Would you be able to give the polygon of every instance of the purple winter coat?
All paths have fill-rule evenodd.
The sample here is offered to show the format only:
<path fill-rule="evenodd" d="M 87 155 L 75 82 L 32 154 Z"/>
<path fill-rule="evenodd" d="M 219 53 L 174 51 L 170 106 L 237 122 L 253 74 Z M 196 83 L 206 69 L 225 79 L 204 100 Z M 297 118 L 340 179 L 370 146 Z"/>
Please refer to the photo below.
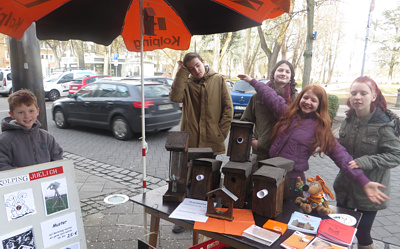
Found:
<path fill-rule="evenodd" d="M 294 168 L 290 175 L 290 178 L 305 177 L 304 172 L 309 169 L 308 159 L 314 154 L 312 150 L 312 142 L 314 138 L 317 125 L 317 121 L 315 113 L 312 113 L 307 115 L 302 116 L 302 121 L 296 126 L 294 128 L 288 129 L 279 135 L 272 144 L 269 153 L 270 157 L 281 157 L 292 160 L 295 162 Z M 328 155 L 335 163 L 346 175 L 350 180 L 355 182 L 361 188 L 370 181 L 364 174 L 362 169 L 350 169 L 347 163 L 353 160 L 344 147 L 337 142 L 333 149 Z M 285 100 L 280 96 L 270 87 L 254 79 L 250 83 L 261 97 L 265 105 L 278 117 L 282 116 L 287 107 Z M 291 123 L 291 127 L 295 125 L 298 121 L 298 117 L 295 115 Z"/>

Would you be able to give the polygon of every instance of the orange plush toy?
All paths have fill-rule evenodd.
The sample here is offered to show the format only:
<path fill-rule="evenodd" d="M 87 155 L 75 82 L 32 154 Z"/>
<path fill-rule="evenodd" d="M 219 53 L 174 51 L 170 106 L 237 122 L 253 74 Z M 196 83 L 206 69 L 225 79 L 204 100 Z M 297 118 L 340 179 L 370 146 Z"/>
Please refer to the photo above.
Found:
<path fill-rule="evenodd" d="M 295 203 L 300 206 L 303 211 L 308 214 L 315 210 L 317 211 L 319 215 L 326 215 L 332 213 L 336 213 L 330 209 L 328 200 L 329 196 L 333 201 L 334 197 L 331 191 L 327 186 L 324 180 L 317 174 L 316 178 L 310 177 L 307 178 L 307 182 L 311 182 L 309 185 L 305 185 L 299 176 L 297 179 L 296 186 L 299 190 L 303 191 L 304 198 L 302 197 L 296 197 Z"/>

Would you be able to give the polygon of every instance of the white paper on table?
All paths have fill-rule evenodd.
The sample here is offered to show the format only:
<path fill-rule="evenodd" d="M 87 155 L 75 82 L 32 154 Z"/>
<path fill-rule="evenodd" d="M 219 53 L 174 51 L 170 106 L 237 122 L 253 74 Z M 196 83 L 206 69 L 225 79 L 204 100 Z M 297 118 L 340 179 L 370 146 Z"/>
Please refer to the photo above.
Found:
<path fill-rule="evenodd" d="M 206 216 L 207 208 L 207 201 L 200 200 L 188 198 L 185 198 L 174 211 L 170 214 L 169 218 L 181 219 L 195 221 L 202 222 L 206 222 L 208 218 L 208 216 Z"/>

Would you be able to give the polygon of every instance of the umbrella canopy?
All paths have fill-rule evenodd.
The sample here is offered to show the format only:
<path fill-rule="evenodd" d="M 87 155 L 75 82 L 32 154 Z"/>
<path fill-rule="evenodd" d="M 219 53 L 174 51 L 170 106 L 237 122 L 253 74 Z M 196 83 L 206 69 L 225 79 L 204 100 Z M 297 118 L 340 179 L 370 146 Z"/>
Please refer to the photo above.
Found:
<path fill-rule="evenodd" d="M 35 20 L 37 36 L 40 40 L 54 39 L 59 40 L 76 39 L 86 41 L 92 41 L 99 44 L 109 45 L 118 35 L 122 35 L 128 50 L 140 52 L 140 23 L 139 0 L 64 0 L 30 1 L 2 0 L 0 4 L 0 32 L 18 39 L 22 37 L 24 30 Z M 191 35 L 211 34 L 235 31 L 259 25 L 266 19 L 276 17 L 290 10 L 290 0 L 150 0 L 144 0 L 143 6 L 144 10 L 143 24 L 144 28 L 143 47 L 144 51 L 166 48 L 186 50 L 189 46 Z M 20 3 L 26 2 L 25 6 Z"/>
<path fill-rule="evenodd" d="M 211 34 L 235 31 L 259 25 L 266 19 L 276 17 L 290 10 L 290 0 L 68 0 L 0 0 L 0 32 L 8 35 L 17 39 L 21 39 L 25 31 L 32 23 L 36 21 L 36 35 L 41 40 L 65 40 L 74 39 L 94 42 L 99 44 L 108 45 L 121 34 L 128 50 L 140 52 L 166 48 L 185 50 L 189 48 L 191 35 Z M 141 66 L 142 90 L 142 139 L 143 173 L 143 188 L 146 189 L 146 159 L 147 144 L 145 140 L 145 123 L 143 73 L 143 66 Z M 143 63 L 143 53 L 141 53 L 141 63 Z"/>

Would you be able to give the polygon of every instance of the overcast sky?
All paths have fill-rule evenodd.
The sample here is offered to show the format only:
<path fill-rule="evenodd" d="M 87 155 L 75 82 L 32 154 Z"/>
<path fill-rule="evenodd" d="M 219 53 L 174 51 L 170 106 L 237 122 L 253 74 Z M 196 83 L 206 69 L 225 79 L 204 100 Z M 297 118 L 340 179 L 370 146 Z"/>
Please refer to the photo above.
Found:
<path fill-rule="evenodd" d="M 352 0 L 343 2 L 345 18 L 346 41 L 341 58 L 345 62 L 340 64 L 342 65 L 342 69 L 345 70 L 350 67 L 353 74 L 356 73 L 360 74 L 362 67 L 362 61 L 365 45 L 365 41 L 368 19 L 368 17 L 371 0 Z M 370 18 L 373 21 L 382 19 L 382 12 L 386 10 L 394 8 L 400 4 L 400 0 L 375 0 L 375 7 L 371 14 Z M 369 70 L 376 66 L 371 61 L 373 57 L 372 53 L 376 50 L 376 46 L 368 41 L 366 57 L 364 68 L 364 73 L 367 74 Z M 348 65 L 351 64 L 351 67 Z"/>

